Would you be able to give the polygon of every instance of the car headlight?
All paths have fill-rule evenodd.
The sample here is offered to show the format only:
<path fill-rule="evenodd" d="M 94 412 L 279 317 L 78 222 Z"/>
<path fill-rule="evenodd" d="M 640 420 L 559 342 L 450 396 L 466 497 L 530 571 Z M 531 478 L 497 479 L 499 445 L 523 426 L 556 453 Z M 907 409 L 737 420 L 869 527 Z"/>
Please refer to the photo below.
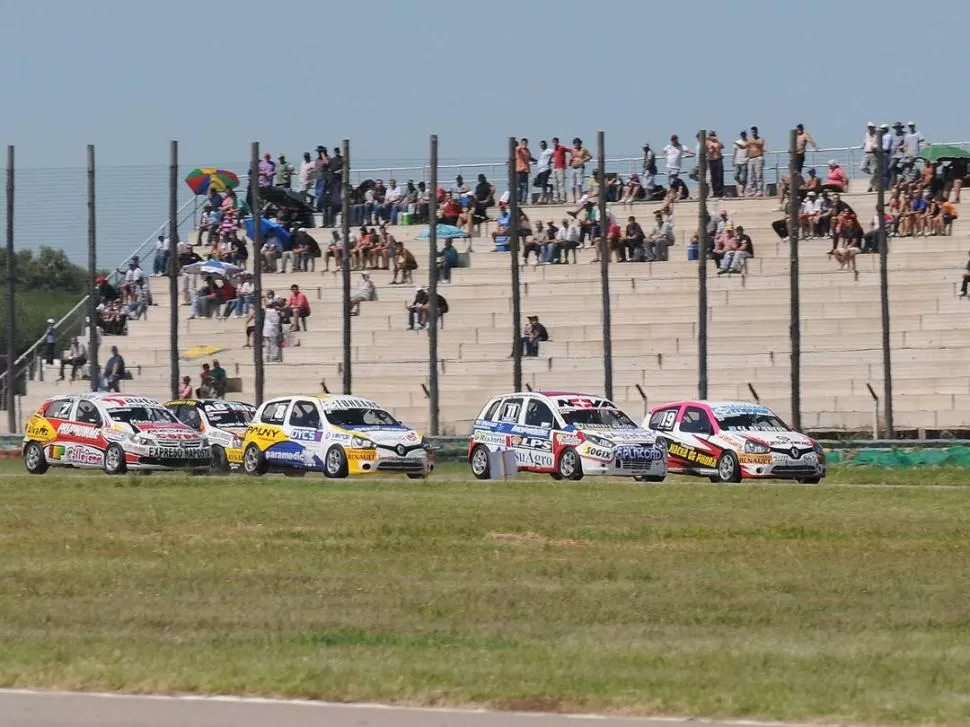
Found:
<path fill-rule="evenodd" d="M 354 436 L 351 440 L 351 448 L 356 449 L 374 449 L 375 445 L 372 441 L 360 437 Z"/>
<path fill-rule="evenodd" d="M 157 443 L 155 440 L 147 435 L 141 434 L 134 434 L 131 438 L 132 442 L 138 445 L 145 446 L 153 446 Z"/>
<path fill-rule="evenodd" d="M 230 448 L 238 449 L 242 447 L 242 439 L 238 436 L 234 434 L 231 438 L 230 444 Z"/>
<path fill-rule="evenodd" d="M 813 448 L 814 452 L 820 456 L 824 456 L 824 449 L 816 440 L 813 444 Z"/>
<path fill-rule="evenodd" d="M 765 454 L 770 452 L 770 448 L 767 446 L 756 442 L 746 441 L 743 450 L 745 453 L 758 454 Z"/>
<path fill-rule="evenodd" d="M 594 435 L 589 434 L 585 434 L 584 436 L 587 442 L 597 446 L 611 448 L 613 447 L 613 442 L 605 438 Z"/>
<path fill-rule="evenodd" d="M 435 450 L 435 447 L 426 439 L 422 438 L 420 444 L 421 447 L 427 452 L 431 452 Z"/>

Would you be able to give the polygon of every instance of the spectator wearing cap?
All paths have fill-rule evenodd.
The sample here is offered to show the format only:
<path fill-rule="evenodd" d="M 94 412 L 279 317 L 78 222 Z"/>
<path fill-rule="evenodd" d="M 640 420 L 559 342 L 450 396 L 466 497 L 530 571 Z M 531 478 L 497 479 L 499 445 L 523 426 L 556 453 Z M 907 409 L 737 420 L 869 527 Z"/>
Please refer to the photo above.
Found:
<path fill-rule="evenodd" d="M 865 156 L 860 169 L 863 173 L 868 174 L 870 177 L 868 192 L 874 191 L 875 185 L 875 175 L 878 171 L 878 155 L 880 147 L 880 134 L 874 122 L 870 121 L 867 125 L 863 141 L 863 148 Z"/>
<path fill-rule="evenodd" d="M 813 167 L 808 169 L 808 180 L 803 179 L 800 184 L 799 193 L 800 199 L 803 200 L 807 196 L 808 192 L 814 192 L 818 195 L 822 190 L 822 185 L 821 181 L 817 175 L 816 169 Z"/>
<path fill-rule="evenodd" d="M 55 320 L 49 317 L 46 322 L 46 327 L 44 335 L 44 360 L 48 365 L 52 365 L 54 361 L 56 350 L 56 341 Z"/>
<path fill-rule="evenodd" d="M 799 221 L 801 232 L 802 239 L 810 239 L 816 236 L 815 221 L 821 210 L 821 201 L 815 191 L 808 191 L 800 206 L 799 213 Z"/>

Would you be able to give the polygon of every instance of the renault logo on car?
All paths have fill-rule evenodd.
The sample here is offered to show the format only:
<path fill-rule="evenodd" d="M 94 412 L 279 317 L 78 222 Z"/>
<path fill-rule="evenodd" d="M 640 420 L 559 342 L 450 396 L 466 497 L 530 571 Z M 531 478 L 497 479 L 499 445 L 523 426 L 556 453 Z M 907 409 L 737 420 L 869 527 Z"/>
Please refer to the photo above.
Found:
<path fill-rule="evenodd" d="M 396 451 L 400 456 L 404 456 L 406 449 L 404 445 L 400 444 L 396 446 Z"/>
<path fill-rule="evenodd" d="M 797 448 L 798 447 L 792 447 L 791 452 L 791 456 L 794 460 L 799 458 L 799 452 Z"/>

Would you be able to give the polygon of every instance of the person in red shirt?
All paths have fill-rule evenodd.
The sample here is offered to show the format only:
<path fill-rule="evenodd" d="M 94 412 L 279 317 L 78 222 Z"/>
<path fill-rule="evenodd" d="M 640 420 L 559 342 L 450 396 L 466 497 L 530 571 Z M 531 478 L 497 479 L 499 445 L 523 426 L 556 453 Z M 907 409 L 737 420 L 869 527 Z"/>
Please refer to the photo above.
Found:
<path fill-rule="evenodd" d="M 553 137 L 552 142 L 552 151 L 555 204 L 562 204 L 566 202 L 566 192 L 565 185 L 567 162 L 567 156 L 570 152 L 569 148 L 561 144 L 558 137 Z"/>
<path fill-rule="evenodd" d="M 293 284 L 290 289 L 291 293 L 287 301 L 287 307 L 292 321 L 290 331 L 299 331 L 302 321 L 302 329 L 306 332 L 306 319 L 310 314 L 310 306 L 308 300 L 297 284 Z"/>

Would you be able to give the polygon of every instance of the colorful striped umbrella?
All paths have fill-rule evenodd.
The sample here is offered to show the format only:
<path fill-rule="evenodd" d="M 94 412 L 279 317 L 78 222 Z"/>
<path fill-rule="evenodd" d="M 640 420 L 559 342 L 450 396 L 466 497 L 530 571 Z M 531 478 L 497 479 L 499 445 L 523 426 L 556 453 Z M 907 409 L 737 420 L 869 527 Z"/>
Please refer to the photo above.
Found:
<path fill-rule="evenodd" d="M 196 195 L 207 195 L 211 187 L 222 193 L 239 185 L 239 177 L 233 172 L 212 167 L 195 168 L 185 177 L 185 182 Z"/>

